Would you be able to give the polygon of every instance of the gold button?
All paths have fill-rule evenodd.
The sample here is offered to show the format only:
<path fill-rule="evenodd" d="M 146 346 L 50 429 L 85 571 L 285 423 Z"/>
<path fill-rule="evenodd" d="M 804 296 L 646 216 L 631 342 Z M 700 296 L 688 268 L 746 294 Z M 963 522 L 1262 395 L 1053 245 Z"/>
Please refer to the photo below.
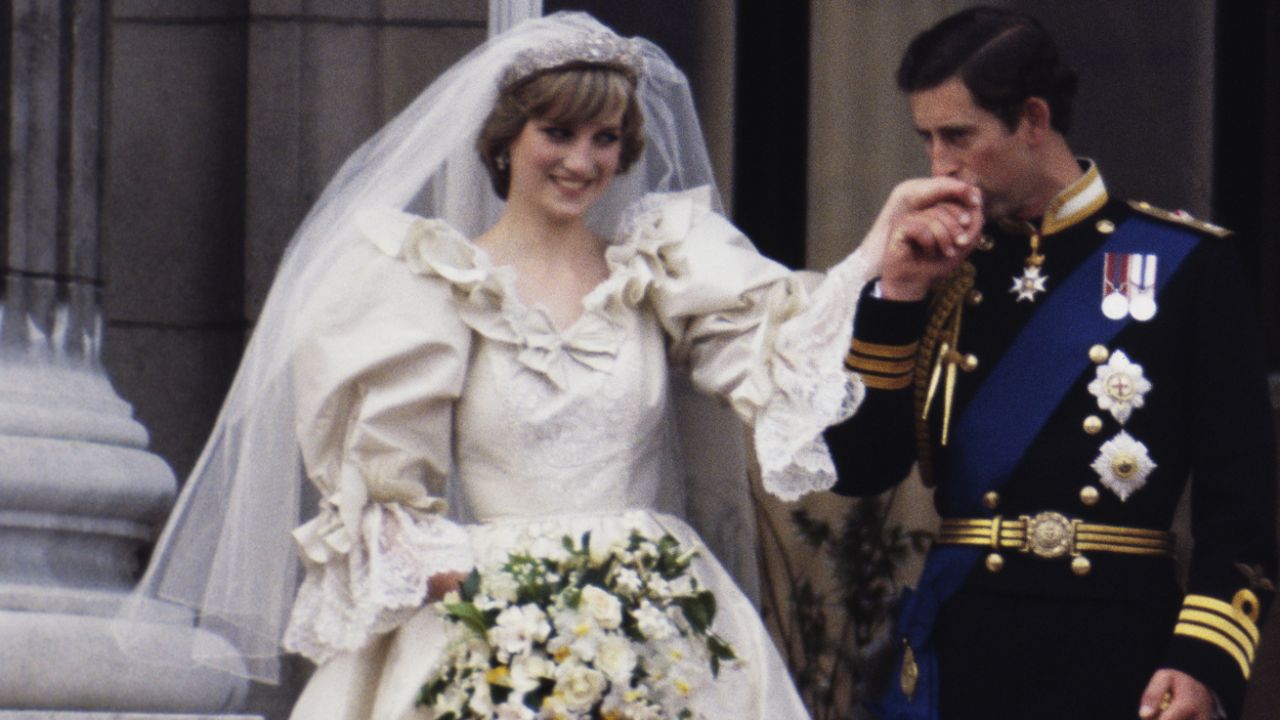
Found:
<path fill-rule="evenodd" d="M 1098 221 L 1096 224 L 1097 231 L 1103 234 L 1110 234 L 1114 232 L 1115 226 L 1112 221 L 1103 219 Z"/>
<path fill-rule="evenodd" d="M 987 491 L 982 498 L 982 502 L 985 508 L 992 510 L 996 509 L 998 507 L 1000 500 L 1000 496 L 998 492 L 994 491 Z"/>
<path fill-rule="evenodd" d="M 982 235 L 977 242 L 977 249 L 984 251 L 989 251 L 993 249 L 995 245 L 994 240 L 988 235 Z"/>
<path fill-rule="evenodd" d="M 967 297 L 967 301 L 969 305 L 974 306 L 980 305 L 983 301 L 984 297 L 981 291 L 974 289 L 976 290 L 971 290 Z"/>
<path fill-rule="evenodd" d="M 1100 498 L 1099 490 L 1095 486 L 1089 485 L 1082 488 L 1079 494 L 1080 501 L 1086 506 L 1094 506 L 1099 502 Z"/>
<path fill-rule="evenodd" d="M 1083 422 L 1083 428 L 1085 432 L 1091 435 L 1099 433 L 1103 427 L 1103 422 L 1099 416 L 1091 415 L 1085 418 Z"/>
<path fill-rule="evenodd" d="M 971 372 L 977 369 L 979 365 L 979 360 L 974 354 L 968 354 L 963 357 L 961 368 L 967 372 Z"/>
<path fill-rule="evenodd" d="M 987 555 L 985 562 L 986 568 L 993 573 L 999 572 L 1004 566 L 1004 558 L 998 553 L 993 552 Z"/>
<path fill-rule="evenodd" d="M 1078 556 L 1072 559 L 1071 566 L 1072 572 L 1078 576 L 1086 576 L 1091 570 L 1091 563 L 1085 556 Z"/>
<path fill-rule="evenodd" d="M 1106 362 L 1109 357 L 1109 351 L 1105 345 L 1099 344 L 1094 344 L 1089 350 L 1089 359 L 1096 364 L 1100 364 Z"/>

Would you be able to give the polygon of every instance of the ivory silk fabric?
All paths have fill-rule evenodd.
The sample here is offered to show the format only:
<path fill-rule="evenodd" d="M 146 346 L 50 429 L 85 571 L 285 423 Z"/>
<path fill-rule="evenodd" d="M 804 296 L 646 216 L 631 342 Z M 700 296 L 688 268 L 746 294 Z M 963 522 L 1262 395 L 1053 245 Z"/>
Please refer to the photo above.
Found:
<path fill-rule="evenodd" d="M 670 479 L 682 477 L 673 413 L 671 367 L 686 367 L 696 390 L 721 397 L 752 428 L 766 488 L 788 499 L 834 482 L 821 428 L 851 413 L 864 390 L 842 370 L 853 310 L 869 266 L 857 252 L 814 286 L 758 254 L 733 226 L 710 209 L 707 189 L 646 198 L 606 253 L 611 275 L 584 298 L 584 313 L 569 328 L 557 329 L 541 309 L 524 305 L 516 295 L 512 268 L 496 267 L 458 232 L 443 222 L 388 211 L 365 216 L 358 273 L 308 307 L 315 330 L 297 362 L 298 434 L 308 475 L 322 496 L 319 514 L 294 532 L 306 567 L 284 644 L 320 664 L 292 714 L 301 720 L 412 718 L 413 700 L 442 651 L 441 619 L 424 604 L 428 578 L 435 573 L 500 563 L 509 550 L 567 533 L 669 532 L 701 552 L 693 571 L 720 601 L 715 628 L 735 645 L 741 659 L 692 703 L 707 717 L 796 718 L 808 717 L 754 607 L 679 512 Z M 745 479 L 736 487 L 711 489 L 735 494 L 749 492 Z"/>

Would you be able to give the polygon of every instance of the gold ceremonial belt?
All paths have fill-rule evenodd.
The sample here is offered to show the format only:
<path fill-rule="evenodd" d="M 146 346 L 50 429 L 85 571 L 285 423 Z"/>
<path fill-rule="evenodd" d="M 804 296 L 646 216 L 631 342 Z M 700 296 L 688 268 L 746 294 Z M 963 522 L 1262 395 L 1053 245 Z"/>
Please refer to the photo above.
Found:
<path fill-rule="evenodd" d="M 937 543 L 974 546 L 995 549 L 1016 549 L 1042 558 L 1075 557 L 1085 552 L 1097 552 L 1152 556 L 1171 556 L 1174 548 L 1174 534 L 1165 531 L 1088 523 L 1078 519 L 1071 519 L 1057 512 L 1042 512 L 1034 516 L 1021 516 L 1017 518 L 967 519 L 943 519 Z"/>

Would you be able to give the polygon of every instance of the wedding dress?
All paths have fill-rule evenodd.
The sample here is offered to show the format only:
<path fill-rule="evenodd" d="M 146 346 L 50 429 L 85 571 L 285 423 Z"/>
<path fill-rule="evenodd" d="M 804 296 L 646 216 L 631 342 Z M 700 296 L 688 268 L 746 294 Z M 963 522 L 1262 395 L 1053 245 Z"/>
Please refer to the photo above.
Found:
<path fill-rule="evenodd" d="M 556 328 L 542 309 L 525 305 L 516 294 L 512 267 L 494 267 L 484 253 L 446 223 L 390 212 L 363 216 L 362 272 L 340 288 L 317 288 L 328 297 L 312 309 L 323 316 L 298 365 L 299 437 L 311 479 L 323 494 L 322 513 L 294 532 L 307 557 L 307 570 L 284 643 L 321 663 L 294 711 L 294 718 L 412 718 L 413 700 L 440 657 L 444 636 L 437 610 L 422 606 L 428 577 L 437 572 L 501 565 L 508 552 L 591 532 L 616 535 L 635 528 L 655 538 L 667 532 L 700 553 L 692 573 L 718 597 L 717 630 L 735 646 L 739 659 L 691 701 L 708 718 L 803 718 L 808 716 L 754 607 L 687 523 L 662 509 L 662 493 L 679 461 L 673 434 L 670 366 L 687 362 L 695 388 L 723 397 L 749 423 L 769 423 L 801 447 L 829 420 L 830 408 L 849 401 L 839 362 L 848 334 L 849 307 L 867 270 L 858 255 L 844 261 L 812 294 L 787 270 L 758 255 L 726 220 L 711 211 L 706 189 L 652 199 L 622 240 L 606 249 L 610 276 L 585 297 L 583 314 L 567 328 Z M 806 379 L 838 396 L 812 407 L 770 406 L 779 391 L 770 367 L 803 367 L 813 351 L 825 352 L 836 375 Z M 760 458 L 765 467 L 790 466 L 796 458 Z M 446 510 L 451 477 L 460 509 Z"/>

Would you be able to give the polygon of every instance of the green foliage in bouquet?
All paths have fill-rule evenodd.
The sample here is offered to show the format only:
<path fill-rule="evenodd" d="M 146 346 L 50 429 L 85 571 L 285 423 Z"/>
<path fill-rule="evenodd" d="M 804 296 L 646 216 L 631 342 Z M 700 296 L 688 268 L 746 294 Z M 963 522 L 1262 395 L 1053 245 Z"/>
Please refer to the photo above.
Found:
<path fill-rule="evenodd" d="M 436 675 L 423 686 L 418 703 L 424 715 L 435 720 L 461 720 L 473 718 L 583 720 L 650 720 L 697 717 L 687 705 L 688 697 L 719 674 L 721 663 L 736 660 L 733 648 L 711 630 L 716 612 L 715 595 L 700 586 L 688 569 L 696 554 L 667 534 L 655 541 L 636 531 L 616 542 L 595 541 L 588 532 L 577 542 L 566 535 L 554 552 L 513 551 L 501 566 L 473 571 L 462 585 L 437 605 L 451 634 L 449 648 Z"/>

